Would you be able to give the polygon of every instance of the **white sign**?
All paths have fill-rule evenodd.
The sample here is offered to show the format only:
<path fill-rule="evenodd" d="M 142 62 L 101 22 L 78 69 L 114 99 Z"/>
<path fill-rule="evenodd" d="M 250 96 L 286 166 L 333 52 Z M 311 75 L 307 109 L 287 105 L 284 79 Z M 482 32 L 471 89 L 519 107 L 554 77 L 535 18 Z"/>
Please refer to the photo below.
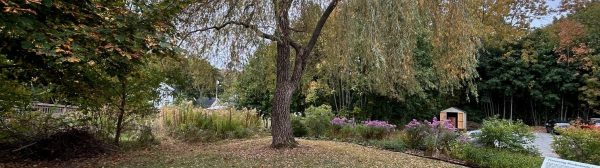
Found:
<path fill-rule="evenodd" d="M 549 157 L 545 157 L 545 158 L 541 167 L 542 168 L 600 168 L 600 166 L 593 165 L 589 164 L 583 163 L 567 160 L 556 158 Z"/>

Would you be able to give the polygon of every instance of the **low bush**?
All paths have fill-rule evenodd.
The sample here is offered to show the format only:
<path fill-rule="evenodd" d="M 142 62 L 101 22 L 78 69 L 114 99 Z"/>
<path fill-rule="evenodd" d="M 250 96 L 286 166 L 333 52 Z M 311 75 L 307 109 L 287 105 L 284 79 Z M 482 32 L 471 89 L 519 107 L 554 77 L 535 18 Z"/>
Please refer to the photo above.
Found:
<path fill-rule="evenodd" d="M 525 153 L 519 152 L 515 152 L 510 150 L 498 148 L 482 147 L 475 146 L 471 144 L 465 143 L 454 145 L 451 150 L 450 155 L 454 158 L 465 161 L 470 165 L 475 167 L 496 168 L 538 168 L 542 165 L 543 158 L 536 155 Z"/>
<path fill-rule="evenodd" d="M 564 129 L 560 130 L 559 129 L 561 136 L 554 136 L 553 148 L 558 155 L 562 158 L 593 164 L 600 165 L 600 131 L 591 129 L 571 128 Z"/>
<path fill-rule="evenodd" d="M 121 136 L 122 143 L 119 147 L 105 143 L 113 141 L 116 122 L 108 110 L 100 111 L 91 111 L 91 109 L 84 109 L 89 111 L 71 111 L 63 113 L 58 113 L 38 111 L 34 110 L 30 111 L 26 110 L 3 113 L 0 117 L 0 161 L 2 158 L 17 159 L 65 159 L 90 156 L 103 152 L 105 147 L 120 149 L 125 149 L 131 147 L 140 147 L 157 143 L 152 131 L 150 119 L 151 115 L 130 117 L 124 123 Z M 8 155 L 11 157 L 4 157 L 1 155 Z"/>
<path fill-rule="evenodd" d="M 133 136 L 133 140 L 135 140 L 139 145 L 143 146 L 145 145 L 158 144 L 159 142 L 154 135 L 152 131 L 152 127 L 147 125 L 140 125 L 138 129 Z"/>
<path fill-rule="evenodd" d="M 294 136 L 297 137 L 303 137 L 307 135 L 308 133 L 307 127 L 303 124 L 302 117 L 296 116 L 292 116 L 291 120 L 292 124 L 292 128 Z"/>
<path fill-rule="evenodd" d="M 308 135 L 314 137 L 324 137 L 331 127 L 331 120 L 334 118 L 331 110 L 331 106 L 327 105 L 322 105 L 317 107 L 311 106 L 305 110 L 306 117 L 304 121 L 305 126 L 308 128 Z"/>
<path fill-rule="evenodd" d="M 477 142 L 481 143 L 485 146 L 489 147 L 504 148 L 512 151 L 519 152 L 526 152 L 534 154 L 538 152 L 532 144 L 534 136 L 528 126 L 521 121 L 513 121 L 502 119 L 495 118 L 491 118 L 483 121 L 481 130 L 481 134 L 476 135 Z"/>
<path fill-rule="evenodd" d="M 331 129 L 329 135 L 331 138 L 347 140 L 353 140 L 357 139 L 360 135 L 357 131 L 356 125 L 353 120 L 349 120 L 344 117 L 336 117 L 331 120 Z"/>
<path fill-rule="evenodd" d="M 19 112 L 6 113 L 0 117 L 0 134 L 4 134 L 0 138 L 0 143 L 17 143 L 23 141 L 31 141 L 48 137 L 56 133 L 69 128 L 68 122 L 64 119 L 53 117 L 51 113 L 47 113 L 38 111 L 25 111 Z"/>
<path fill-rule="evenodd" d="M 409 147 L 422 150 L 425 150 L 428 155 L 435 155 L 441 152 L 448 152 L 451 144 L 459 140 L 460 135 L 449 121 L 440 121 L 433 117 L 432 122 L 424 121 L 423 123 L 413 120 L 405 126 L 405 140 L 409 146 Z"/>
<path fill-rule="evenodd" d="M 387 123 L 386 121 L 372 120 L 370 121 L 364 121 L 361 123 L 363 124 L 356 127 L 357 131 L 362 138 L 368 140 L 373 139 L 377 139 L 379 140 L 384 138 L 388 135 L 394 130 L 396 126 L 392 124 Z"/>
<path fill-rule="evenodd" d="M 360 135 L 357 129 L 356 125 L 345 125 L 340 129 L 338 133 L 334 135 L 334 137 L 340 139 L 355 140 L 360 138 Z"/>
<path fill-rule="evenodd" d="M 171 136 L 188 141 L 212 141 L 224 139 L 249 137 L 260 130 L 260 119 L 255 111 L 247 110 L 236 110 L 232 109 L 224 110 L 208 110 L 194 107 L 190 105 L 182 105 L 176 108 L 163 108 L 162 113 L 163 116 L 162 123 Z"/>
<path fill-rule="evenodd" d="M 382 140 L 369 140 L 367 143 L 370 145 L 375 146 L 379 148 L 388 150 L 392 151 L 401 152 L 405 151 L 407 149 L 407 145 L 404 143 L 402 134 L 397 133 L 397 134 L 392 135 Z"/>

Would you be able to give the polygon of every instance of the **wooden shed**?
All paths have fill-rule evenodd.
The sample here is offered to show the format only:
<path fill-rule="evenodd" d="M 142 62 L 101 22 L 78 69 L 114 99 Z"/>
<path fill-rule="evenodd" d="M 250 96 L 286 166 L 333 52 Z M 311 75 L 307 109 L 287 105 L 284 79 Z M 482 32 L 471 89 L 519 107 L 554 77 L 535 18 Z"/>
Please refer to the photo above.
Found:
<path fill-rule="evenodd" d="M 440 121 L 450 120 L 450 121 L 457 129 L 466 130 L 467 126 L 467 116 L 466 112 L 460 109 L 454 107 L 450 107 L 450 108 L 444 110 L 440 112 L 440 117 L 439 115 Z"/>

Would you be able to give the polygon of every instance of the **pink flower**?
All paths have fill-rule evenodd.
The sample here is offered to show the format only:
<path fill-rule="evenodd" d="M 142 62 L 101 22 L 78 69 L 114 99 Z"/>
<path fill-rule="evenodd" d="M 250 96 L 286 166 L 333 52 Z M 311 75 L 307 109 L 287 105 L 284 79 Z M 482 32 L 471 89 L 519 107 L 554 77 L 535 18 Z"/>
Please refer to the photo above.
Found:
<path fill-rule="evenodd" d="M 389 131 L 394 130 L 392 129 L 396 128 L 396 125 L 390 124 L 385 121 L 373 120 L 369 120 L 371 121 L 363 121 L 362 124 L 366 126 L 371 127 L 383 128 Z"/>
<path fill-rule="evenodd" d="M 415 119 L 414 119 L 406 125 L 405 124 L 405 128 L 412 128 L 420 125 L 422 124 Z"/>
<path fill-rule="evenodd" d="M 344 117 L 340 118 L 338 117 L 334 117 L 336 118 L 332 119 L 330 123 L 333 125 L 338 126 L 343 126 L 349 123 L 347 119 Z"/>

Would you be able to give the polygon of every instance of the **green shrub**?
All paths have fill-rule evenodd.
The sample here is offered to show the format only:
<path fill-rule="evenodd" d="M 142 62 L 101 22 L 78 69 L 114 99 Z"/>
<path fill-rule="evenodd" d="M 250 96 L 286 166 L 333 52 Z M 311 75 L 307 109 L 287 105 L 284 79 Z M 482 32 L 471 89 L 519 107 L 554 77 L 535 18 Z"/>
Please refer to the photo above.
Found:
<path fill-rule="evenodd" d="M 366 140 L 376 139 L 379 140 L 383 139 L 387 134 L 388 132 L 385 128 L 375 127 L 366 126 L 362 125 L 358 125 L 355 127 L 357 132 L 360 136 L 362 138 Z"/>
<path fill-rule="evenodd" d="M 306 117 L 304 121 L 305 126 L 308 128 L 308 132 L 309 136 L 316 137 L 321 137 L 325 136 L 328 131 L 330 130 L 331 126 L 330 122 L 333 118 L 333 114 L 331 111 L 331 106 L 327 105 L 322 105 L 318 107 L 311 106 L 305 110 Z"/>
<path fill-rule="evenodd" d="M 190 105 L 182 105 L 176 108 L 162 108 L 162 123 L 171 136 L 188 141 L 211 141 L 224 139 L 249 137 L 260 130 L 260 120 L 255 111 L 243 110 L 235 110 L 231 109 L 225 110 L 207 110 L 199 108 L 195 108 Z"/>
<path fill-rule="evenodd" d="M 292 127 L 293 133 L 295 137 L 303 137 L 307 135 L 308 133 L 307 127 L 303 124 L 302 119 L 302 117 L 297 116 L 293 116 L 291 117 Z"/>
<path fill-rule="evenodd" d="M 30 141 L 45 138 L 68 129 L 76 129 L 87 130 L 84 122 L 79 122 L 79 118 L 76 118 L 68 116 L 53 116 L 52 113 L 37 111 L 22 111 L 18 112 L 4 113 L 0 118 L 0 143 L 17 143 L 25 141 Z"/>
<path fill-rule="evenodd" d="M 397 136 L 393 136 L 386 139 L 380 140 L 372 140 L 368 141 L 369 144 L 380 148 L 392 151 L 401 152 L 406 150 L 407 146 L 402 139 L 402 135 L 398 134 Z"/>
<path fill-rule="evenodd" d="M 538 168 L 542 165 L 543 158 L 536 155 L 525 153 L 511 151 L 506 149 L 496 148 L 483 147 L 479 147 L 469 144 L 457 144 L 452 147 L 450 154 L 453 157 L 460 160 L 466 161 L 468 165 L 473 165 L 478 167 L 501 168 Z"/>
<path fill-rule="evenodd" d="M 356 126 L 354 125 L 344 125 L 346 126 L 341 127 L 337 133 L 336 135 L 335 133 L 335 138 L 341 139 L 352 140 L 357 139 L 360 135 L 357 130 Z"/>
<path fill-rule="evenodd" d="M 600 131 L 591 129 L 570 128 L 560 130 L 561 136 L 554 136 L 553 148 L 558 155 L 562 158 L 593 164 L 600 165 Z"/>
<path fill-rule="evenodd" d="M 135 140 L 139 143 L 144 145 L 149 144 L 154 144 L 158 143 L 158 140 L 157 140 L 152 132 L 152 128 L 151 127 L 146 125 L 142 125 L 135 135 Z"/>
<path fill-rule="evenodd" d="M 0 134 L 4 134 L 4 138 L 0 139 L 0 143 L 12 143 L 22 141 L 29 141 L 35 139 L 34 137 L 45 137 L 49 136 L 54 133 L 49 131 L 54 130 L 54 127 L 58 127 L 59 122 L 55 119 L 49 114 L 35 111 L 29 112 L 20 112 L 8 113 L 4 115 L 0 116 L 0 120 L 2 120 L 0 127 Z"/>
<path fill-rule="evenodd" d="M 373 140 L 368 143 L 370 144 L 377 147 L 388 150 L 392 151 L 401 152 L 406 150 L 406 143 L 405 145 L 402 141 L 396 140 Z"/>
<path fill-rule="evenodd" d="M 526 125 L 521 121 L 513 121 L 495 118 L 491 118 L 483 121 L 481 130 L 481 134 L 475 136 L 478 142 L 488 147 L 505 148 L 512 151 L 520 152 L 537 153 L 537 151 L 533 145 L 527 145 L 532 143 L 534 136 L 527 125 Z"/>

